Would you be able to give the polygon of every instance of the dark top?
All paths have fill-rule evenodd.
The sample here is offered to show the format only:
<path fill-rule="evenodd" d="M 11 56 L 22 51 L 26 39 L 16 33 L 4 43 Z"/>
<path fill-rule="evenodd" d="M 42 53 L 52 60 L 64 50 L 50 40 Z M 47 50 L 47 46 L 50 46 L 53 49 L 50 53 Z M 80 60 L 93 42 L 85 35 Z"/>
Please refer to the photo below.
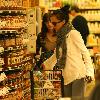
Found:
<path fill-rule="evenodd" d="M 43 39 L 42 34 L 43 33 L 39 33 L 37 37 L 36 44 L 36 55 L 39 55 L 40 49 L 41 47 L 41 52 L 40 59 L 38 63 L 38 66 L 42 66 L 40 65 L 47 59 L 54 53 L 54 49 L 50 50 L 49 51 L 46 47 L 46 42 L 47 38 L 45 36 Z"/>
<path fill-rule="evenodd" d="M 87 37 L 89 34 L 89 30 L 88 26 L 87 21 L 83 16 L 79 15 L 75 17 L 72 21 L 72 23 L 75 29 L 80 32 L 81 35 L 84 41 L 84 42 L 86 46 L 87 41 Z"/>

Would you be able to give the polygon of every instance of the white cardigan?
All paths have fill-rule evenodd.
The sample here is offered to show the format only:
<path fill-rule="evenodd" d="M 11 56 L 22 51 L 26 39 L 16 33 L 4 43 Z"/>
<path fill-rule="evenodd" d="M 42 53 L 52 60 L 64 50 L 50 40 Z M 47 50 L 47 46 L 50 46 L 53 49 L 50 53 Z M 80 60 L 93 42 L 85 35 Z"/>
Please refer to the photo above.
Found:
<path fill-rule="evenodd" d="M 93 79 L 94 77 L 94 70 L 90 56 L 90 55 L 85 45 L 80 33 L 79 32 L 75 30 L 72 30 L 67 34 L 66 39 L 67 37 L 66 41 L 67 47 L 67 52 L 66 57 L 67 55 L 66 64 L 66 65 L 64 69 L 63 69 L 64 85 L 66 85 L 73 81 L 77 79 L 80 79 L 86 76 L 86 75 L 91 76 L 92 76 Z M 52 57 L 44 62 L 45 65 L 45 69 L 48 70 L 48 69 L 50 70 L 51 69 L 52 70 L 54 65 L 55 65 L 57 60 L 56 59 L 56 54 L 54 53 Z"/>

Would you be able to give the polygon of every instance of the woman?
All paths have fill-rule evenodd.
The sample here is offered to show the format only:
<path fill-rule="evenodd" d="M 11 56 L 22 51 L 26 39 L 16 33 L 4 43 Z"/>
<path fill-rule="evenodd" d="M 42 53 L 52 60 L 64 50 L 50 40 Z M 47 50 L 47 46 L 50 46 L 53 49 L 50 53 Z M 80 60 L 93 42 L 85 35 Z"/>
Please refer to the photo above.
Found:
<path fill-rule="evenodd" d="M 62 69 L 63 73 L 64 81 L 64 97 L 70 97 L 72 98 L 79 97 L 83 100 L 84 94 L 85 83 L 84 79 L 85 79 L 89 82 L 90 80 L 91 82 L 94 77 L 94 71 L 90 56 L 88 51 L 80 34 L 77 30 L 75 30 L 69 22 L 69 16 L 68 14 L 64 14 L 61 10 L 55 10 L 51 15 L 50 20 L 53 25 L 55 32 L 56 30 L 57 39 L 56 54 L 55 52 L 52 56 L 53 60 L 55 57 L 55 55 L 57 59 L 54 64 L 55 64 L 59 67 L 58 68 Z M 48 60 L 47 59 L 44 63 L 44 65 L 46 64 Z M 45 66 L 45 70 L 47 67 L 48 66 Z M 57 65 L 56 63 L 57 61 Z"/>
<path fill-rule="evenodd" d="M 41 64 L 48 58 L 53 54 L 56 44 L 56 37 L 57 39 L 56 35 L 53 31 L 53 26 L 51 22 L 50 21 L 50 13 L 45 13 L 42 20 L 42 25 L 41 32 L 38 34 L 36 42 L 36 55 L 40 55 L 40 59 L 37 64 L 38 67 L 41 67 Z"/>

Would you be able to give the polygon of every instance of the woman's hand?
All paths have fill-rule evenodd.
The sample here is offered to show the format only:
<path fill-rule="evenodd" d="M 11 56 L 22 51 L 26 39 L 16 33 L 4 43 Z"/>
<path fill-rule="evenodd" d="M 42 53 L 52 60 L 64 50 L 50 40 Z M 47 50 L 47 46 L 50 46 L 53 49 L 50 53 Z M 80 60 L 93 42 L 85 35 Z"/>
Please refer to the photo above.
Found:
<path fill-rule="evenodd" d="M 40 55 L 36 55 L 35 57 L 36 59 L 40 59 Z"/>
<path fill-rule="evenodd" d="M 84 78 L 87 83 L 89 83 L 94 80 L 91 76 L 87 76 L 87 74 L 85 78 Z"/>

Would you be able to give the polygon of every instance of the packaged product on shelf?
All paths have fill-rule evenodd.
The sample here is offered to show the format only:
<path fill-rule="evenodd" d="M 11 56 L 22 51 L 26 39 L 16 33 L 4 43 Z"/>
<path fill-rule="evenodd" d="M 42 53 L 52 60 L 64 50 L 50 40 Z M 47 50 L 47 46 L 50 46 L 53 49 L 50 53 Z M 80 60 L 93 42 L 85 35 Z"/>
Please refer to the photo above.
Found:
<path fill-rule="evenodd" d="M 30 71 L 32 68 L 33 61 L 32 63 L 33 58 L 32 53 L 28 53 L 27 50 L 27 45 L 25 44 L 23 44 L 23 40 L 24 34 L 27 34 L 27 28 L 25 27 L 26 19 L 26 10 L 22 5 L 22 0 L 0 0 L 0 37 L 0 73 L 3 72 L 4 72 L 6 76 L 2 76 L 1 74 L 0 83 L 0 100 L 31 100 L 31 91 L 30 84 L 31 86 L 30 78 Z M 29 74 L 27 74 L 28 72 Z"/>

